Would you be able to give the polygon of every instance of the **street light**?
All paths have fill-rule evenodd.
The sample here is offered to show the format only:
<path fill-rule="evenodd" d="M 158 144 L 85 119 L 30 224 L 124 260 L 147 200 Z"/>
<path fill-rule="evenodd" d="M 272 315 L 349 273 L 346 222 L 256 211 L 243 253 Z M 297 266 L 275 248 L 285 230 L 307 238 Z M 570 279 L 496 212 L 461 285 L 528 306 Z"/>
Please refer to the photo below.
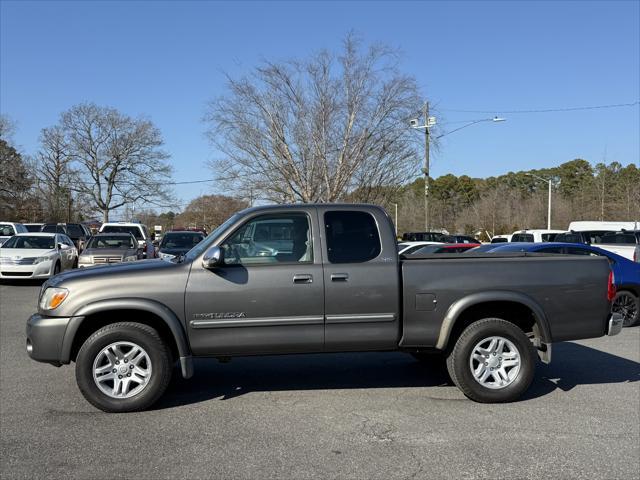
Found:
<path fill-rule="evenodd" d="M 410 120 L 410 126 L 414 129 L 424 129 L 425 133 L 425 161 L 424 166 L 421 170 L 424 175 L 425 189 L 425 231 L 429 231 L 429 180 L 430 158 L 430 128 L 436 125 L 437 119 L 433 116 L 429 116 L 429 102 L 426 102 L 424 108 L 424 125 L 419 125 L 419 119 L 414 119 Z M 494 116 L 495 117 L 476 120 L 469 123 L 463 126 L 442 134 L 435 138 L 438 139 L 467 127 L 483 122 L 505 122 L 505 118 Z"/>
<path fill-rule="evenodd" d="M 551 228 L 551 195 L 553 179 L 551 178 L 545 178 L 532 173 L 526 173 L 525 175 L 533 177 L 548 183 L 548 202 L 547 225 L 547 229 L 550 230 Z"/>

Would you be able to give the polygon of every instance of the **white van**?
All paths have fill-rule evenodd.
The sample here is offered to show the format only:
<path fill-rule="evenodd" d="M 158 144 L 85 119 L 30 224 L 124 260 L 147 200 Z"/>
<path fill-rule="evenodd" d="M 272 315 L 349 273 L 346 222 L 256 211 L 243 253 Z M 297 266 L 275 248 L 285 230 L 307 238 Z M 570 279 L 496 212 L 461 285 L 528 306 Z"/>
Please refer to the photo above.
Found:
<path fill-rule="evenodd" d="M 628 221 L 574 221 L 569 223 L 568 231 L 580 232 L 583 231 L 611 231 L 613 232 L 625 230 L 636 230 L 640 229 L 640 222 Z"/>

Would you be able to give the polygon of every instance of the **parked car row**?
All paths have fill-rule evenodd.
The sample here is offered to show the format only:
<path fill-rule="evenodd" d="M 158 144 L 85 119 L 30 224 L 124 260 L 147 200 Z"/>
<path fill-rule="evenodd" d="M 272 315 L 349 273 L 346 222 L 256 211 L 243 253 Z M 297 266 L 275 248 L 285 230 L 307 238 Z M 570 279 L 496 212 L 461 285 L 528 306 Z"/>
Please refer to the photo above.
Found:
<path fill-rule="evenodd" d="M 568 231 L 559 230 L 529 229 L 516 231 L 509 235 L 495 235 L 491 240 L 492 244 L 512 242 L 552 242 L 577 243 L 589 245 L 594 244 L 599 245 L 602 249 L 613 252 L 633 261 L 640 262 L 640 224 L 636 222 L 611 222 L 589 221 L 570 222 Z"/>
<path fill-rule="evenodd" d="M 45 279 L 65 270 L 76 268 L 83 268 L 156 258 L 171 259 L 183 255 L 205 238 L 204 232 L 196 231 L 172 231 L 165 234 L 161 242 L 156 247 L 145 225 L 138 223 L 116 222 L 104 223 L 97 234 L 92 236 L 84 225 L 68 223 L 40 223 L 24 224 L 12 222 L 0 222 L 0 279 Z"/>

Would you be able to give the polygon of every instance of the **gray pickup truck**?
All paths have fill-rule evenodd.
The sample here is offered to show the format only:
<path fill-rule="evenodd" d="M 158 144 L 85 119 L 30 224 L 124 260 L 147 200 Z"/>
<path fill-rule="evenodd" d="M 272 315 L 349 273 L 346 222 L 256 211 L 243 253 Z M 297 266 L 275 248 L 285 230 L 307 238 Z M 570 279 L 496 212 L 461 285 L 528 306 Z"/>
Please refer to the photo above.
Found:
<path fill-rule="evenodd" d="M 552 342 L 615 335 L 622 328 L 622 317 L 609 314 L 614 289 L 608 263 L 605 258 L 530 254 L 398 256 L 393 224 L 384 210 L 376 206 L 323 204 L 254 207 L 234 215 L 182 258 L 135 262 L 62 273 L 42 284 L 38 311 L 27 323 L 27 350 L 32 359 L 60 366 L 75 361 L 77 384 L 87 400 L 103 411 L 120 412 L 146 409 L 164 393 L 177 361 L 184 379 L 193 375 L 193 356 L 226 359 L 235 356 L 319 352 L 377 351 L 405 351 L 419 359 L 442 358 L 452 379 L 467 397 L 480 402 L 512 402 L 527 390 L 534 376 L 537 357 L 550 362 Z"/>

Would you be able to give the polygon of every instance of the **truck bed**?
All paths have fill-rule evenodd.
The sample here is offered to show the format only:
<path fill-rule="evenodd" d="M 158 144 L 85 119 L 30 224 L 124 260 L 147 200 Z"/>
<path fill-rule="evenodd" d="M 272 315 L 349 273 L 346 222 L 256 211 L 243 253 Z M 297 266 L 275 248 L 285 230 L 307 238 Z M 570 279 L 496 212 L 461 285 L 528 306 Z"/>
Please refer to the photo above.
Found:
<path fill-rule="evenodd" d="M 484 253 L 463 255 L 457 254 L 413 255 L 401 258 L 401 273 L 403 284 L 403 329 L 400 347 L 427 346 L 440 348 L 443 328 L 463 310 L 483 303 L 483 299 L 490 299 L 490 303 L 505 302 L 505 307 L 517 303 L 526 306 L 534 317 L 542 317 L 542 322 L 548 326 L 547 341 L 554 342 L 601 336 L 605 334 L 609 310 L 607 298 L 607 283 L 610 270 L 606 258 L 522 252 L 504 254 Z"/>

